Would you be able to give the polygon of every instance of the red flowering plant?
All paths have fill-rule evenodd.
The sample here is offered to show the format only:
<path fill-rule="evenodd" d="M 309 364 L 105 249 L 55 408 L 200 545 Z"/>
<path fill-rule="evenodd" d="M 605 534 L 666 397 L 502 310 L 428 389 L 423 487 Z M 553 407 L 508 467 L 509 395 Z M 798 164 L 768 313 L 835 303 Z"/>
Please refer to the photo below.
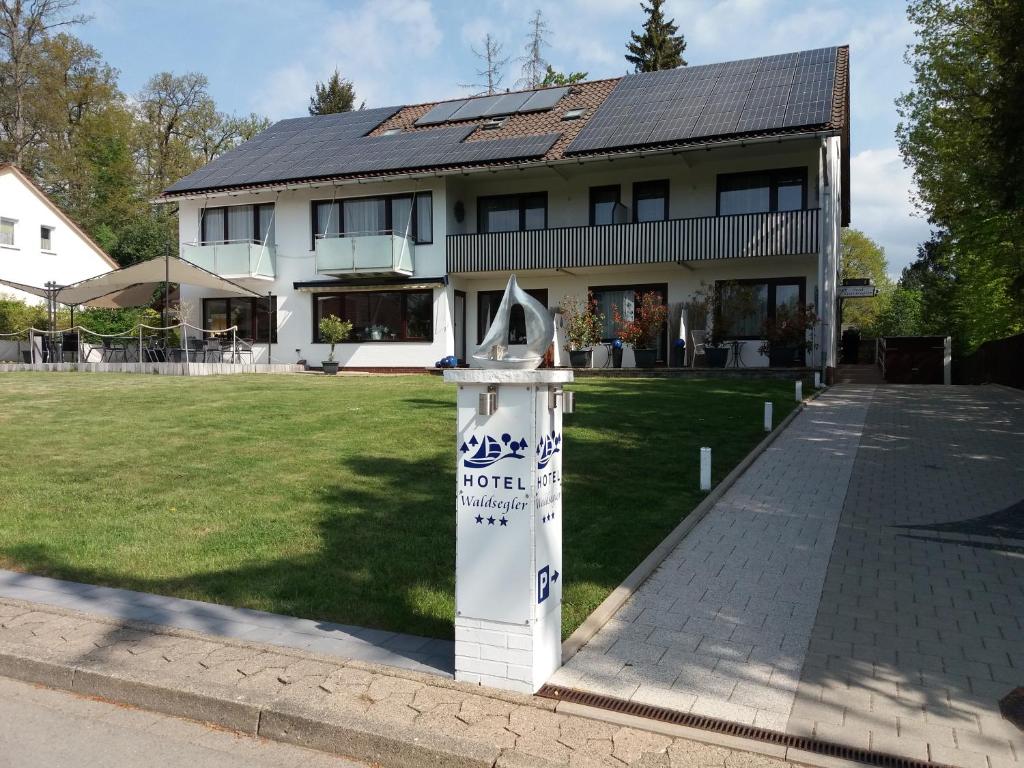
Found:
<path fill-rule="evenodd" d="M 634 307 L 633 320 L 627 320 L 623 317 L 618 306 L 613 304 L 613 320 L 618 330 L 618 335 L 622 342 L 631 345 L 635 349 L 650 349 L 657 346 L 656 341 L 657 336 L 666 321 L 668 313 L 667 307 L 662 303 L 661 297 L 655 290 L 640 295 Z"/>
<path fill-rule="evenodd" d="M 599 312 L 598 303 L 591 293 L 588 293 L 587 301 L 583 301 L 580 297 L 568 295 L 564 296 L 560 304 L 560 311 L 563 317 L 567 342 L 566 349 L 572 351 L 580 351 L 589 349 L 601 342 L 605 316 Z"/>
<path fill-rule="evenodd" d="M 780 349 L 782 348 L 798 350 L 805 353 L 813 347 L 813 341 L 807 334 L 816 326 L 820 319 L 816 314 L 814 304 L 786 305 L 778 306 L 774 318 L 767 318 L 763 324 L 764 339 L 759 350 L 762 355 L 768 355 L 772 348 Z"/>

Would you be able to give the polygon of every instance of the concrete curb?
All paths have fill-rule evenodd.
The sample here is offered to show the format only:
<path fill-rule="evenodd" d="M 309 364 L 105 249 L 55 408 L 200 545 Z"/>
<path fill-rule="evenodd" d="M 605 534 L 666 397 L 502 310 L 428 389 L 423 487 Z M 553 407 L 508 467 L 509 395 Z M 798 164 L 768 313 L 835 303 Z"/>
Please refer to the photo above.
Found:
<path fill-rule="evenodd" d="M 685 537 L 706 515 L 739 478 L 805 408 L 807 404 L 827 390 L 823 386 L 807 397 L 743 459 L 709 493 L 604 600 L 562 644 L 562 664 L 566 663 L 604 626 Z"/>

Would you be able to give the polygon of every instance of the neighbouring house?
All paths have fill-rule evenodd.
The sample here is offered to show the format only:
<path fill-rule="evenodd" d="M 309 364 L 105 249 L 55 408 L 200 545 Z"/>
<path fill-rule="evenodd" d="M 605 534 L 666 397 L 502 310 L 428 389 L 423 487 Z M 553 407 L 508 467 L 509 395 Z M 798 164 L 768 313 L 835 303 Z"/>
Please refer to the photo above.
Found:
<path fill-rule="evenodd" d="M 13 164 L 0 164 L 0 279 L 41 289 L 49 282 L 66 285 L 117 269 L 118 265 L 73 221 L 58 208 L 35 183 Z M 0 284 L 0 294 L 39 304 L 46 302 L 42 297 Z"/>
<path fill-rule="evenodd" d="M 836 364 L 835 303 L 840 228 L 849 222 L 849 50 L 835 47 L 518 92 L 284 120 L 165 190 L 163 198 L 178 205 L 182 257 L 264 294 L 267 300 L 229 297 L 182 287 L 183 297 L 200 305 L 204 328 L 238 327 L 264 354 L 269 340 L 275 361 L 304 358 L 316 367 L 329 353 L 318 337 L 318 320 L 332 313 L 353 322 L 353 338 L 337 348 L 341 365 L 354 368 L 422 368 L 449 354 L 465 360 L 484 336 L 509 274 L 550 309 L 566 295 L 593 295 L 606 315 L 604 336 L 613 339 L 612 306 L 628 309 L 641 292 L 655 291 L 670 308 L 670 320 L 659 342 L 659 362 L 669 362 L 682 307 L 702 285 L 721 286 L 720 302 L 747 366 L 768 364 L 759 347 L 764 328 L 782 308 L 812 303 L 821 319 L 805 362 L 828 373 Z M 730 305 L 736 284 L 749 287 L 742 308 Z M 520 342 L 523 330 L 514 315 L 510 343 Z"/>

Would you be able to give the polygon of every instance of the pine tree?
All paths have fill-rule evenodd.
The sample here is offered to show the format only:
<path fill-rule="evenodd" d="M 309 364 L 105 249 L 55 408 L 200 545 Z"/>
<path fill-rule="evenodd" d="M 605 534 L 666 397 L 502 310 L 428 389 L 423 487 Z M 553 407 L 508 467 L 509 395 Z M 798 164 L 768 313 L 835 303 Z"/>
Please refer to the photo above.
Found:
<path fill-rule="evenodd" d="M 341 78 L 337 68 L 326 83 L 318 82 L 315 86 L 315 93 L 310 99 L 309 114 L 314 116 L 340 113 L 350 111 L 354 108 L 355 98 L 354 86 L 351 81 Z"/>
<path fill-rule="evenodd" d="M 627 45 L 626 60 L 633 65 L 636 72 L 648 72 L 675 68 L 688 65 L 681 55 L 686 49 L 685 37 L 679 33 L 674 20 L 666 20 L 662 8 L 664 0 L 651 0 L 646 4 L 641 1 L 641 7 L 647 15 L 642 34 L 630 32 L 631 40 Z"/>

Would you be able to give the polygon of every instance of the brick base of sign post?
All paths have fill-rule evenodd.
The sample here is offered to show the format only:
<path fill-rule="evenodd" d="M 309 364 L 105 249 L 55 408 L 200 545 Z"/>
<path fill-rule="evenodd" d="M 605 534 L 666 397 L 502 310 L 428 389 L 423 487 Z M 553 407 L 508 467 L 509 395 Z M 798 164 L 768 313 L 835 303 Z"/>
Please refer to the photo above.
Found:
<path fill-rule="evenodd" d="M 561 518 L 562 470 L 562 384 L 572 381 L 572 371 L 559 370 L 528 371 L 463 369 L 445 371 L 445 380 L 458 385 L 456 457 L 456 576 L 455 679 L 526 693 L 536 692 L 560 666 L 562 573 Z M 493 395 L 496 404 L 492 411 L 481 404 Z"/>

